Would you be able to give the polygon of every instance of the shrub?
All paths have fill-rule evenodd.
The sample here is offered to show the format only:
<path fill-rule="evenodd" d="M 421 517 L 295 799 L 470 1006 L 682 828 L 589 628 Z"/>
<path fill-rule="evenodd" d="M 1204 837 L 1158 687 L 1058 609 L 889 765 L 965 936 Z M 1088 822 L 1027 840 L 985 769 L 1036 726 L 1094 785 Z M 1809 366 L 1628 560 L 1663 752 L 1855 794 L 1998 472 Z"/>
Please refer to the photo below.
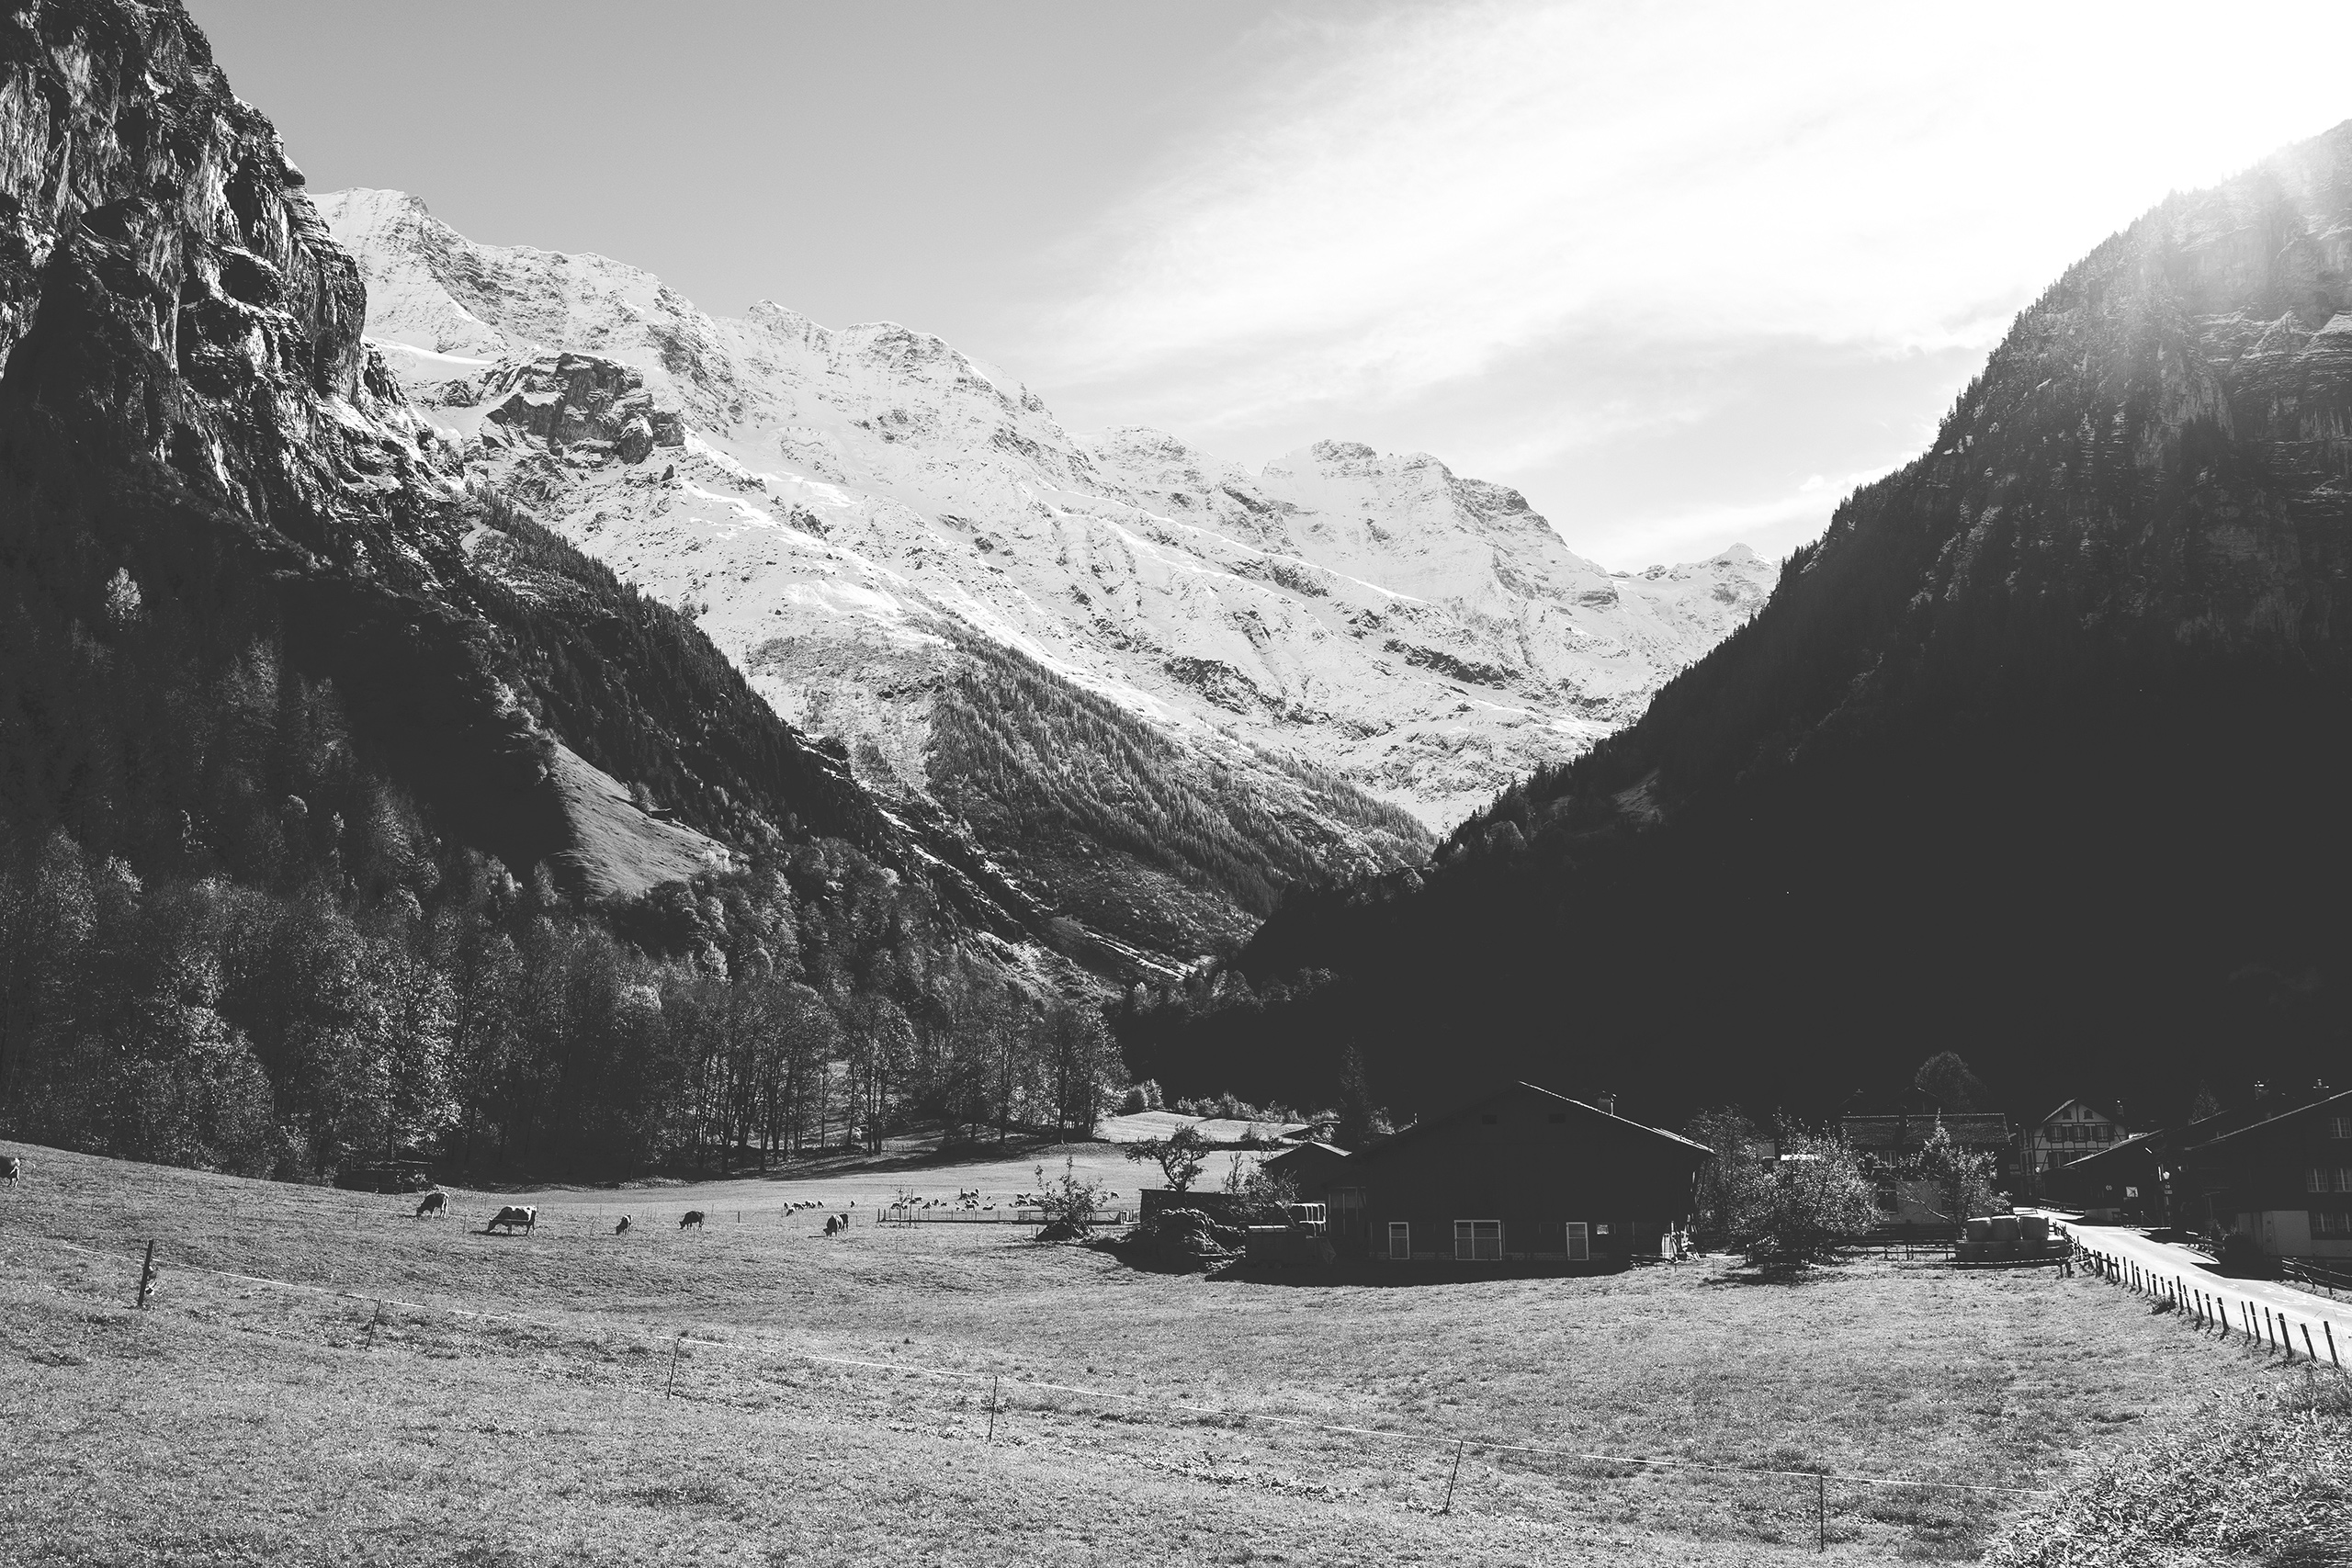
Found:
<path fill-rule="evenodd" d="M 1785 1146 L 1778 1156 L 1747 1152 L 1724 1159 L 1718 1173 L 1725 1207 L 1726 1240 L 1754 1265 L 1771 1269 L 1795 1269 L 1827 1259 L 1872 1227 L 1877 1213 L 1871 1183 L 1852 1150 L 1840 1140 L 1800 1135 L 1781 1140 Z"/>
<path fill-rule="evenodd" d="M 1035 1167 L 1038 1192 L 1016 1199 L 1018 1205 L 1041 1210 L 1046 1222 L 1039 1239 L 1049 1240 L 1070 1239 L 1088 1229 L 1106 1190 L 1106 1183 L 1076 1177 L 1073 1159 L 1066 1157 L 1064 1173 L 1048 1180 L 1044 1165 Z"/>

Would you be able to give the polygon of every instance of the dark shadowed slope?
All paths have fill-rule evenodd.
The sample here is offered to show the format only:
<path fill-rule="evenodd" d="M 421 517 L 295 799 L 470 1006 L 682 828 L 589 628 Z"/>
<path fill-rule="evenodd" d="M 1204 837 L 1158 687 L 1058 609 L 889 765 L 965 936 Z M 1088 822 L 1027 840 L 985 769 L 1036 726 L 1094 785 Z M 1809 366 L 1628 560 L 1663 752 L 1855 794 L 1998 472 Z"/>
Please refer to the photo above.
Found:
<path fill-rule="evenodd" d="M 1509 792 L 1452 836 L 1432 873 L 1293 897 L 1254 939 L 1239 967 L 1283 1001 L 1166 1010 L 1129 1022 L 1144 1071 L 1307 1095 L 1332 1082 L 1339 1051 L 1360 1043 L 1381 1098 L 1423 1101 L 1464 1074 L 1506 1067 L 1566 1087 L 1609 1085 L 1682 1106 L 1739 1094 L 1804 1109 L 1953 1045 L 2010 1094 L 2086 1083 L 2184 1097 L 2195 1080 L 2301 1079 L 2352 1059 L 2352 938 L 2343 890 L 2352 868 L 2352 722 L 2344 616 L 2352 563 L 2352 124 L 2205 192 L 2173 197 L 2078 264 L 2020 319 L 1918 461 L 1849 498 L 1821 541 L 1791 559 L 1766 611 L 1661 693 L 1643 720 L 1580 761 Z M 1292 998 L 1317 969 L 1337 976 L 1306 1002 Z"/>

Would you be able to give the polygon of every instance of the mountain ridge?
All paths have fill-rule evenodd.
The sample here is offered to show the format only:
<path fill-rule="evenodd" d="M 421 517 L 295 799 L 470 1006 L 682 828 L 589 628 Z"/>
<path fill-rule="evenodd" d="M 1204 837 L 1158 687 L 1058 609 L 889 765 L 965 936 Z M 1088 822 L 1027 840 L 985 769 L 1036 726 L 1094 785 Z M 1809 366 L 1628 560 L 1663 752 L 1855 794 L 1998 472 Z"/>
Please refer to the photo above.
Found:
<path fill-rule="evenodd" d="M 1430 874 L 1293 895 L 1238 955 L 1220 1000 L 1200 987 L 1127 1020 L 1138 1064 L 1189 1087 L 1224 1075 L 1261 1093 L 1303 1094 L 1358 1048 L 1382 1091 L 1413 1103 L 1439 1092 L 1422 1041 L 1467 1033 L 1482 1065 L 1644 1089 L 1690 1110 L 1702 1095 L 1821 1116 L 1871 1074 L 1892 1032 L 1910 1059 L 1953 1048 L 1998 1082 L 2041 1092 L 2098 1081 L 2163 1105 L 2198 1081 L 2318 1074 L 2352 1026 L 2352 931 L 2328 889 L 2352 872 L 2352 844 L 2336 802 L 2352 781 L 2352 668 L 2338 612 L 2352 585 L 2352 121 L 2208 190 L 2174 196 L 2070 267 L 2018 320 L 1918 458 L 1847 498 L 1823 537 L 1785 562 L 1766 609 L 1663 688 L 1641 719 L 1573 762 L 1521 780 L 1451 832 Z"/>
<path fill-rule="evenodd" d="M 840 733 L 860 780 L 909 806 L 956 796 L 978 822 L 1019 818 L 933 772 L 934 705 L 977 635 L 1162 731 L 1188 789 L 1260 797 L 1285 825 L 1278 833 L 1235 822 L 1286 879 L 1306 873 L 1280 840 L 1302 833 L 1331 872 L 1381 872 L 1420 860 L 1431 824 L 1540 763 L 1573 753 L 1636 713 L 1657 682 L 1753 608 L 1768 569 L 1742 551 L 1693 566 L 1613 576 L 1576 556 L 1515 491 L 1458 477 L 1428 455 L 1386 457 L 1355 443 L 1323 442 L 1251 474 L 1155 431 L 1070 436 L 1033 393 L 932 336 L 883 321 L 831 330 L 765 300 L 739 320 L 704 314 L 649 274 L 605 258 L 473 244 L 402 193 L 354 191 L 322 197 L 323 210 L 370 280 L 370 335 L 477 477 L 667 603 L 685 604 L 782 715 L 805 728 Z M 1241 938 L 1271 902 L 1179 854 L 1135 870 L 1224 891 L 1149 941 L 1176 963 Z M 1074 895 L 1067 863 L 1033 836 L 989 849 L 1029 866 L 1046 904 Z M 1099 904 L 1079 912 L 1112 941 L 1138 942 L 1145 922 Z"/>

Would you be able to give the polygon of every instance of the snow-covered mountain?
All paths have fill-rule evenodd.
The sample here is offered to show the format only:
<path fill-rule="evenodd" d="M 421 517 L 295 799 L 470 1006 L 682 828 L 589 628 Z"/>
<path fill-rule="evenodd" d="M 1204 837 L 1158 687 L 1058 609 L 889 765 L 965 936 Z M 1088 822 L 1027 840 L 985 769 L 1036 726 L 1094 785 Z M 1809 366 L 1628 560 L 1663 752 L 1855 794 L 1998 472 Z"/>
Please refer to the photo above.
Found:
<path fill-rule="evenodd" d="M 368 291 L 368 332 L 430 417 L 465 443 L 475 469 L 566 537 L 665 602 L 690 604 L 707 632 L 795 724 L 843 738 L 859 777 L 900 798 L 944 801 L 978 822 L 988 789 L 952 769 L 970 750 L 940 744 L 941 703 L 957 690 L 971 709 L 974 648 L 996 648 L 1148 728 L 1210 800 L 1256 799 L 1318 864 L 1365 870 L 1419 857 L 1426 836 L 1536 766 L 1571 757 L 1638 714 L 1659 684 L 1759 607 L 1773 572 L 1743 548 L 1699 564 L 1613 574 L 1575 555 L 1514 491 L 1458 477 L 1436 459 L 1327 441 L 1250 473 L 1150 430 L 1073 437 L 1026 389 L 935 338 L 885 322 L 831 330 L 769 302 L 735 320 L 706 314 L 647 273 L 601 257 L 474 244 L 401 193 L 353 190 L 319 198 L 332 232 L 357 257 Z"/>

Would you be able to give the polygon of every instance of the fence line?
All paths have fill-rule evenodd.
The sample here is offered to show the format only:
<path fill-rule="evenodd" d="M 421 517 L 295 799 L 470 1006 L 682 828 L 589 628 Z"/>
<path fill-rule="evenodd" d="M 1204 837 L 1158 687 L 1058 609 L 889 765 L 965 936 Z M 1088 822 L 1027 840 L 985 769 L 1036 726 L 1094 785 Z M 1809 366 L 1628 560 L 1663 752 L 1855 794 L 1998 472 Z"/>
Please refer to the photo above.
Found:
<path fill-rule="evenodd" d="M 1368 1427 L 1222 1407 L 1034 1379 L 1017 1379 L 1015 1387 L 1146 1405 L 1227 1421 L 1246 1421 L 1347 1436 L 1406 1442 L 1438 1449 L 1475 1447 L 1488 1451 L 1649 1468 L 1663 1472 L 1685 1472 L 1804 1479 L 1865 1486 L 1930 1489 L 2032 1497 L 2053 1497 L 2055 1490 L 1828 1472 L 1705 1463 L 1702 1461 L 1599 1453 L 1453 1434 Z M 581 1325 L 505 1313 L 417 1302 L 372 1292 L 311 1285 L 192 1263 L 179 1263 L 190 1271 L 327 1298 L 514 1324 L 551 1332 L 578 1332 Z M 697 1338 L 683 1331 L 672 1337 L 680 1345 L 867 1370 L 893 1371 L 954 1381 L 997 1382 L 1002 1374 L 826 1355 L 767 1340 L 744 1341 Z M 125 1256 L 112 1250 L 53 1238 L 32 1237 L 50 1245 L 109 1259 Z"/>
<path fill-rule="evenodd" d="M 2313 1259 L 2289 1258 L 2282 1259 L 2282 1270 L 2289 1280 L 2300 1285 L 2325 1290 L 2332 1301 L 2339 1290 L 2352 1295 L 2352 1269 L 2337 1269 Z"/>
<path fill-rule="evenodd" d="M 920 1225 L 944 1224 L 1001 1224 L 1043 1226 L 1050 1218 L 1040 1207 L 1013 1205 L 970 1208 L 944 1206 L 925 1210 L 919 1206 L 892 1204 L 876 1209 L 876 1224 Z M 1086 1223 L 1097 1225 L 1124 1225 L 1132 1223 L 1134 1212 L 1125 1209 L 1092 1210 Z"/>
<path fill-rule="evenodd" d="M 2281 1352 L 2290 1364 L 2297 1359 L 2287 1311 L 2240 1293 L 2233 1299 L 2191 1284 L 2186 1275 L 2161 1273 L 2138 1260 L 2087 1247 L 2076 1236 L 2074 1243 L 2100 1276 L 2132 1292 L 2167 1302 L 2199 1327 L 2217 1326 L 2225 1340 L 2233 1325 L 2229 1309 L 2235 1307 L 2242 1314 L 2235 1326 L 2247 1343 L 2258 1343 Z M 2346 1371 L 2330 1320 L 2320 1316 L 2329 1363 L 2339 1371 Z M 2305 1361 L 2319 1365 L 2319 1350 L 2309 1332 L 2310 1315 L 2298 1323 L 2305 1347 Z M 2262 1314 L 2258 1325 L 2254 1314 L 2257 1307 Z"/>

